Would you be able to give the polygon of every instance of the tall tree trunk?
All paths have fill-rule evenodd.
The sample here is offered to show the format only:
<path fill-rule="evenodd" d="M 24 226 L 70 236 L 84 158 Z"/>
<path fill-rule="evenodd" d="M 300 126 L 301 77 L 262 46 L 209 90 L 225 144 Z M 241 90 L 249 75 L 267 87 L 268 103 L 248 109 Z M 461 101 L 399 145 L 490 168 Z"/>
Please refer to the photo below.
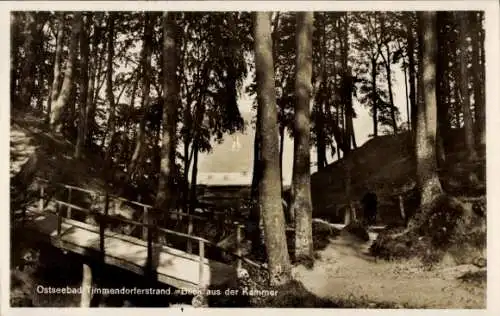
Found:
<path fill-rule="evenodd" d="M 446 36 L 444 26 L 445 28 L 446 15 L 447 13 L 442 11 L 437 13 L 437 60 L 439 61 L 436 65 L 436 79 L 437 101 L 437 136 L 436 134 L 437 141 L 436 148 L 437 152 L 438 166 L 443 167 L 446 159 L 445 146 L 445 140 L 447 139 L 449 132 L 448 104 L 446 102 L 446 85 L 448 84 L 446 78 L 445 68 L 448 64 L 448 53 L 446 49 L 445 36 Z"/>
<path fill-rule="evenodd" d="M 459 129 L 462 127 L 461 124 L 461 115 L 460 86 L 459 82 L 458 75 L 459 74 L 455 73 L 454 78 L 454 86 L 453 90 L 454 100 L 453 113 L 455 121 L 455 128 Z"/>
<path fill-rule="evenodd" d="M 115 13 L 111 12 L 110 11 L 107 22 L 108 27 L 107 48 L 108 49 L 107 58 L 106 65 L 107 63 L 106 82 L 106 92 L 107 100 L 109 104 L 109 114 L 107 128 L 103 138 L 103 146 L 106 142 L 106 136 L 109 135 L 108 149 L 106 150 L 105 159 L 106 164 L 110 167 L 111 161 L 112 153 L 114 145 L 114 140 L 116 125 L 116 110 L 115 97 L 113 91 L 113 70 L 114 48 L 115 26 L 114 27 L 115 19 Z"/>
<path fill-rule="evenodd" d="M 378 110 L 377 99 L 378 99 L 377 94 L 377 86 L 376 82 L 377 72 L 377 60 L 372 58 L 371 63 L 371 69 L 372 91 L 372 110 L 373 132 L 373 136 L 376 137 L 378 136 L 378 113 L 377 108 Z"/>
<path fill-rule="evenodd" d="M 94 33 L 92 37 L 92 65 L 89 70 L 89 80 L 87 100 L 86 113 L 86 119 L 85 126 L 86 124 L 85 146 L 90 148 L 92 142 L 93 132 L 93 128 L 95 120 L 94 115 L 95 117 L 96 104 L 94 94 L 95 96 L 97 82 L 97 78 L 100 74 L 99 68 L 100 68 L 102 58 L 99 53 L 98 45 L 100 41 L 101 30 L 100 26 L 96 24 L 94 27 Z"/>
<path fill-rule="evenodd" d="M 56 41 L 56 45 L 54 61 L 54 65 L 53 76 L 49 97 L 49 105 L 47 110 L 46 123 L 50 123 L 50 118 L 52 114 L 52 105 L 56 102 L 59 95 L 61 85 L 62 81 L 61 66 L 62 53 L 64 36 L 64 13 L 59 13 L 57 18 Z"/>
<path fill-rule="evenodd" d="M 128 168 L 130 175 L 133 175 L 135 172 L 145 146 L 145 139 L 146 129 L 145 131 L 147 113 L 148 113 L 151 101 L 150 96 L 150 91 L 152 71 L 151 66 L 153 31 L 153 26 L 151 13 L 145 13 L 144 40 L 144 44 L 142 53 L 143 85 L 142 90 L 143 92 L 141 110 L 141 116 L 137 133 L 136 145 L 130 162 Z"/>
<path fill-rule="evenodd" d="M 198 164 L 198 158 L 199 154 L 198 137 L 200 136 L 196 136 L 196 137 L 193 141 L 192 147 L 193 155 L 193 166 L 191 176 L 191 182 L 189 198 L 190 204 L 189 210 L 189 214 L 194 212 L 195 205 L 194 205 L 197 199 L 197 186 Z"/>
<path fill-rule="evenodd" d="M 422 34 L 423 41 L 420 44 L 423 59 L 421 61 L 419 69 L 419 86 L 425 87 L 425 94 L 422 102 L 418 103 L 417 127 L 415 140 L 416 158 L 416 177 L 421 197 L 419 214 L 409 222 L 409 228 L 412 228 L 419 224 L 419 221 L 425 217 L 429 204 L 438 196 L 442 193 L 437 171 L 436 146 L 437 111 L 436 106 L 437 99 L 436 92 L 436 54 L 437 50 L 436 35 L 436 12 L 418 12 L 419 24 L 419 30 Z"/>
<path fill-rule="evenodd" d="M 75 158 L 80 158 L 82 153 L 85 142 L 86 128 L 86 114 L 87 98 L 89 79 L 88 67 L 89 61 L 89 50 L 88 35 L 86 27 L 87 18 L 84 16 L 83 21 L 82 29 L 80 33 L 80 50 L 81 54 L 80 73 L 80 86 L 79 103 L 79 107 L 78 134 L 77 140 L 75 148 Z"/>
<path fill-rule="evenodd" d="M 391 109 L 390 112 L 393 130 L 394 134 L 398 134 L 398 129 L 395 110 L 397 109 L 394 103 L 394 99 L 392 85 L 392 77 L 391 62 L 390 58 L 391 56 L 390 51 L 388 46 L 386 45 L 387 54 L 387 58 L 385 61 L 386 74 L 387 78 L 388 88 L 389 100 Z"/>
<path fill-rule="evenodd" d="M 353 149 L 356 149 L 357 148 L 357 144 L 356 141 L 354 128 L 352 128 L 351 131 L 351 139 L 353 147 Z"/>
<path fill-rule="evenodd" d="M 262 222 L 261 210 L 259 202 L 259 186 L 262 180 L 262 172 L 261 139 L 260 135 L 262 115 L 260 107 L 257 107 L 256 120 L 256 124 L 254 140 L 253 167 L 250 197 L 252 202 L 249 219 L 253 228 L 250 232 L 250 237 L 252 245 L 252 253 L 257 254 L 261 248 L 263 242 L 262 233 Z"/>
<path fill-rule="evenodd" d="M 410 109 L 409 100 L 408 85 L 408 81 L 407 66 L 405 66 L 403 70 L 404 75 L 405 87 L 405 94 L 406 108 L 407 124 L 409 130 L 410 128 Z"/>
<path fill-rule="evenodd" d="M 325 123 L 324 124 L 325 110 L 324 112 L 326 94 L 325 88 L 327 79 L 326 68 L 324 65 L 326 52 L 326 30 L 325 15 L 323 12 L 321 21 L 322 21 L 320 29 L 321 31 L 320 44 L 320 53 L 318 63 L 319 75 L 316 79 L 316 82 L 313 93 L 313 99 L 315 103 L 316 111 L 315 129 L 317 153 L 317 169 L 321 170 L 327 165 L 326 156 L 326 138 L 324 129 Z"/>
<path fill-rule="evenodd" d="M 34 85 L 34 81 L 35 73 L 34 75 L 36 54 L 35 43 L 37 34 L 37 22 L 36 13 L 28 11 L 25 13 L 26 21 L 26 25 L 24 33 L 25 37 L 24 47 L 25 53 L 25 57 L 23 61 L 23 64 L 21 76 L 21 89 L 19 99 L 21 107 L 29 108 L 32 97 Z"/>
<path fill-rule="evenodd" d="M 296 78 L 295 82 L 296 100 L 294 118 L 294 157 L 292 181 L 292 198 L 291 207 L 295 216 L 295 255 L 297 259 L 302 258 L 312 259 L 313 255 L 312 226 L 312 207 L 310 187 L 310 114 L 309 106 L 312 89 L 312 37 L 314 16 L 312 12 L 299 12 L 296 17 Z"/>
<path fill-rule="evenodd" d="M 20 28 L 19 13 L 15 12 L 11 12 L 10 16 L 11 18 L 10 22 L 11 26 L 10 31 L 11 49 L 10 70 L 10 90 L 11 106 L 17 101 L 16 98 L 18 90 L 18 78 L 19 50 L 19 38 Z"/>
<path fill-rule="evenodd" d="M 468 63 L 468 50 L 467 35 L 468 25 L 467 21 L 468 19 L 467 12 L 457 13 L 460 25 L 460 82 L 461 105 L 464 123 L 464 129 L 465 147 L 467 156 L 467 160 L 471 161 L 477 159 L 477 154 L 475 149 L 473 127 L 472 117 L 470 107 L 469 82 L 467 65 Z"/>
<path fill-rule="evenodd" d="M 176 134 L 177 112 L 180 104 L 179 93 L 179 82 L 177 74 L 177 70 L 179 61 L 178 48 L 176 40 L 177 28 L 175 13 L 167 12 L 162 15 L 163 41 L 163 101 L 162 130 L 160 171 L 158 189 L 155 202 L 156 208 L 166 211 L 170 210 L 173 206 L 173 188 L 175 176 Z"/>
<path fill-rule="evenodd" d="M 261 112 L 261 121 L 258 132 L 261 139 L 262 176 L 259 186 L 259 202 L 264 224 L 266 249 L 268 257 L 269 280 L 271 285 L 280 285 L 288 283 L 291 279 L 291 269 L 285 234 L 285 220 L 281 200 L 281 188 L 279 184 L 279 154 L 277 150 L 279 146 L 275 89 L 274 73 L 270 19 L 272 14 L 268 12 L 255 12 L 254 17 L 254 31 L 255 61 L 257 85 L 258 106 Z"/>
<path fill-rule="evenodd" d="M 482 27 L 482 13 L 470 12 L 471 20 L 474 24 L 472 28 L 472 35 L 471 39 L 472 45 L 472 67 L 474 94 L 475 133 L 476 143 L 483 146 L 485 145 L 485 104 L 483 90 L 484 81 L 483 81 L 482 77 L 484 73 L 484 62 L 483 58 L 484 52 L 480 52 L 483 45 L 483 40 L 482 36 L 483 32 Z"/>
<path fill-rule="evenodd" d="M 409 92 L 411 120 L 411 128 L 413 132 L 416 130 L 417 104 L 416 103 L 416 91 L 415 60 L 415 38 L 414 38 L 412 22 L 410 17 L 407 22 L 407 34 L 408 52 L 408 56 L 409 88 Z"/>
<path fill-rule="evenodd" d="M 323 101 L 318 102 L 318 109 L 316 121 L 317 153 L 317 167 L 318 171 L 323 169 L 327 166 L 326 151 L 326 145 L 324 127 L 324 120 Z"/>
<path fill-rule="evenodd" d="M 261 139 L 259 131 L 260 131 L 261 127 L 260 128 L 262 118 L 261 111 L 258 107 L 257 109 L 256 118 L 256 123 L 254 139 L 253 164 L 252 182 L 251 189 L 251 199 L 255 201 L 258 197 L 258 192 L 259 184 L 261 181 L 262 172 L 261 153 Z"/>
<path fill-rule="evenodd" d="M 52 109 L 50 117 L 50 124 L 53 131 L 60 134 L 62 126 L 62 115 L 70 100 L 71 95 L 74 88 L 74 68 L 76 63 L 77 51 L 78 46 L 80 29 L 82 24 L 82 12 L 73 12 L 72 35 L 70 40 L 69 55 L 63 82 L 60 91 L 57 89 L 52 90 L 52 95 L 58 91 L 57 99 L 52 101 Z M 54 74 L 54 84 L 58 75 L 55 69 Z M 64 23 L 62 19 L 60 23 Z"/>
<path fill-rule="evenodd" d="M 203 96 L 205 92 L 202 92 L 201 97 L 196 104 L 196 111 L 194 117 L 193 140 L 192 146 L 193 164 L 191 182 L 190 193 L 189 198 L 190 204 L 189 211 L 190 213 L 194 212 L 194 204 L 197 199 L 197 185 L 198 163 L 199 149 L 200 136 L 203 122 L 205 115 L 206 110 L 205 99 Z"/>
<path fill-rule="evenodd" d="M 280 140 L 279 147 L 279 154 L 280 170 L 281 188 L 283 194 L 283 169 L 283 157 L 284 151 L 285 131 L 285 126 L 281 124 L 279 127 L 279 136 Z"/>

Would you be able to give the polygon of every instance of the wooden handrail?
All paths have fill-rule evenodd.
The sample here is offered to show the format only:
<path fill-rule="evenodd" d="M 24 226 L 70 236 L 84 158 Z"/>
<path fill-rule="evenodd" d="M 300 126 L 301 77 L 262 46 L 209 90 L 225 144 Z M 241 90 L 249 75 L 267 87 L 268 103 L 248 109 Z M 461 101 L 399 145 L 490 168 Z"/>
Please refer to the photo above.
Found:
<path fill-rule="evenodd" d="M 85 189 L 71 185 L 65 184 L 58 182 L 51 183 L 52 184 L 66 188 L 66 189 L 79 191 L 94 195 L 102 196 L 106 196 L 106 193 L 102 193 L 102 192 Z M 114 200 L 117 200 L 135 205 L 143 208 L 144 209 L 153 209 L 154 206 L 147 204 L 142 203 L 135 201 L 129 200 L 119 196 L 111 194 L 107 195 Z M 194 219 L 203 220 L 207 219 L 207 217 L 191 214 L 180 211 L 171 211 L 171 213 L 182 216 L 187 216 L 191 215 Z M 38 180 L 50 184 L 48 180 L 38 177 L 35 178 Z"/>
<path fill-rule="evenodd" d="M 75 210 L 94 215 L 98 217 L 104 217 L 108 220 L 112 220 L 134 225 L 144 227 L 148 229 L 153 229 L 164 233 L 186 238 L 198 241 L 202 241 L 205 243 L 211 243 L 209 240 L 199 237 L 171 230 L 164 228 L 158 227 L 154 225 L 146 223 L 143 223 L 125 218 L 122 218 L 111 215 L 107 215 L 97 212 L 92 211 L 87 209 L 58 200 L 54 200 L 57 204 L 68 207 L 69 205 Z"/>
<path fill-rule="evenodd" d="M 266 264 L 261 264 L 254 262 L 246 257 L 242 256 L 241 245 L 241 230 L 244 226 L 237 222 L 233 223 L 236 227 L 238 236 L 237 240 L 238 248 L 236 252 L 229 251 L 206 239 L 201 237 L 191 235 L 191 231 L 187 234 L 156 226 L 147 222 L 147 216 L 144 216 L 144 222 L 140 222 L 94 211 L 66 202 L 55 199 L 56 207 L 56 211 L 44 210 L 47 212 L 56 214 L 58 218 L 57 234 L 60 235 L 63 215 L 61 206 L 65 206 L 70 209 L 93 215 L 99 218 L 99 228 L 103 231 L 103 222 L 116 221 L 138 226 L 143 228 L 143 238 L 145 234 L 148 238 L 152 236 L 151 231 L 156 231 L 185 238 L 189 240 L 194 240 L 199 242 L 200 274 L 200 286 L 202 283 L 203 274 L 202 267 L 204 260 L 205 244 L 214 247 L 236 258 L 238 267 L 241 267 L 241 262 L 243 261 L 256 267 L 262 269 L 267 269 Z M 108 195 L 102 193 L 84 189 L 77 187 L 60 183 L 54 183 L 60 186 L 93 194 L 101 195 L 106 197 L 105 213 L 107 213 L 109 198 L 117 199 L 135 204 L 143 207 L 145 211 L 154 208 L 153 206 L 128 200 L 108 194 Z M 206 218 L 201 216 L 185 213 L 180 211 L 175 213 L 195 219 L 205 220 Z M 41 199 L 43 199 L 44 191 L 44 185 L 41 188 Z M 100 248 L 104 248 L 104 240 L 100 240 Z M 48 180 L 36 177 L 43 182 L 50 183 Z M 104 238 L 104 235 L 99 239 Z"/>

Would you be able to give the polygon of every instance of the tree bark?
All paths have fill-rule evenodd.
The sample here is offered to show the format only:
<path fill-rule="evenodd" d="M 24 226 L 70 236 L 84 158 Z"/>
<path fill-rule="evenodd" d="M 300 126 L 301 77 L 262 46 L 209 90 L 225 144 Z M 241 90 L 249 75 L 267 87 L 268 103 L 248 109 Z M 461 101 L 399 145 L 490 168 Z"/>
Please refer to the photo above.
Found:
<path fill-rule="evenodd" d="M 438 167 L 444 166 L 446 158 L 445 147 L 445 140 L 448 138 L 449 130 L 448 103 L 446 101 L 446 85 L 448 84 L 446 78 L 445 68 L 448 64 L 448 53 L 446 49 L 444 24 L 446 20 L 446 12 L 437 12 L 437 48 L 438 46 L 437 56 L 436 73 L 437 107 L 437 145 L 436 149 L 437 151 Z"/>
<path fill-rule="evenodd" d="M 416 130 L 417 105 L 416 102 L 416 87 L 415 64 L 415 40 L 414 38 L 412 22 L 410 17 L 407 22 L 407 32 L 408 54 L 408 58 L 409 62 L 408 66 L 409 78 L 409 92 L 411 119 L 411 126 L 412 132 Z"/>
<path fill-rule="evenodd" d="M 311 82 L 312 78 L 312 36 L 314 16 L 312 12 L 299 12 L 296 18 L 296 78 L 295 82 L 296 100 L 294 115 L 294 157 L 292 181 L 292 197 L 291 208 L 295 216 L 295 255 L 296 259 L 303 258 L 312 259 L 313 255 L 312 226 L 312 207 L 310 187 L 310 111 L 309 109 L 312 90 Z"/>
<path fill-rule="evenodd" d="M 77 51 L 79 39 L 79 35 L 82 23 L 82 12 L 73 12 L 72 35 L 69 50 L 69 59 L 67 63 L 66 71 L 60 91 L 57 88 L 52 91 L 53 96 L 57 93 L 57 99 L 52 101 L 52 109 L 50 117 L 50 124 L 53 131 L 57 133 L 61 133 L 62 123 L 62 115 L 70 100 L 71 95 L 74 88 L 74 68 L 76 63 Z M 54 88 L 57 76 L 55 67 L 54 76 L 54 81 L 53 88 Z M 64 23 L 62 19 L 60 23 Z M 56 56 L 57 58 L 57 51 Z"/>
<path fill-rule="evenodd" d="M 409 130 L 410 128 L 410 110 L 409 99 L 408 86 L 408 82 L 407 65 L 403 70 L 404 75 L 405 87 L 405 94 L 406 108 L 407 124 Z"/>
<path fill-rule="evenodd" d="M 159 183 L 155 203 L 156 208 L 161 209 L 168 212 L 172 208 L 173 194 L 173 188 L 175 176 L 175 164 L 176 146 L 177 142 L 176 137 L 177 112 L 180 104 L 179 93 L 179 80 L 176 72 L 178 67 L 179 60 L 177 43 L 176 39 L 177 29 L 175 13 L 167 12 L 162 15 L 163 41 L 163 103 L 161 151 Z"/>
<path fill-rule="evenodd" d="M 419 72 L 419 86 L 425 87 L 425 92 L 423 100 L 418 105 L 415 143 L 416 167 L 416 177 L 418 186 L 420 190 L 420 205 L 419 216 L 411 220 L 409 224 L 410 229 L 418 224 L 418 218 L 425 217 L 427 208 L 435 198 L 442 193 L 441 185 L 439 180 L 437 171 L 436 148 L 437 111 L 436 106 L 437 99 L 436 92 L 436 25 L 436 12 L 418 12 L 419 24 L 419 32 L 421 32 L 423 41 L 420 44 L 423 59 L 421 60 Z"/>
<path fill-rule="evenodd" d="M 59 95 L 59 91 L 61 84 L 61 58 L 63 46 L 64 34 L 64 14 L 60 13 L 58 17 L 57 33 L 56 42 L 56 48 L 54 60 L 54 73 L 52 82 L 52 86 L 50 91 L 50 95 L 49 97 L 51 101 L 51 105 L 57 102 L 57 98 Z M 49 122 L 53 110 L 49 109 L 47 111 L 47 122 Z"/>
<path fill-rule="evenodd" d="M 371 62 L 371 69 L 372 91 L 372 110 L 373 132 L 373 136 L 376 137 L 378 136 L 378 113 L 377 108 L 378 110 L 377 101 L 377 86 L 376 82 L 377 72 L 377 63 L 376 59 L 372 59 Z"/>
<path fill-rule="evenodd" d="M 260 131 L 261 127 L 260 128 L 262 118 L 261 111 L 258 107 L 257 109 L 256 118 L 256 124 L 254 140 L 253 165 L 252 179 L 251 192 L 251 200 L 257 200 L 259 193 L 259 184 L 261 181 L 262 172 L 261 151 L 261 139 L 259 131 Z"/>
<path fill-rule="evenodd" d="M 261 123 L 257 132 L 261 137 L 262 176 L 259 186 L 259 202 L 264 224 L 266 249 L 268 257 L 269 281 L 271 285 L 280 285 L 288 283 L 291 279 L 291 269 L 285 234 L 285 220 L 281 200 L 281 193 L 278 150 L 279 146 L 278 132 L 273 59 L 270 21 L 272 13 L 264 12 L 255 12 L 254 17 L 254 37 L 258 106 L 261 112 Z"/>
<path fill-rule="evenodd" d="M 10 22 L 11 28 L 10 27 L 11 51 L 10 67 L 11 65 L 10 74 L 10 92 L 11 104 L 13 104 L 18 100 L 16 100 L 18 89 L 18 70 L 17 72 L 19 61 L 19 36 L 20 30 L 19 13 L 15 12 L 11 12 L 10 16 L 11 18 Z"/>
<path fill-rule="evenodd" d="M 152 47 L 153 35 L 153 27 L 151 13 L 145 13 L 144 39 L 144 43 L 142 55 L 143 82 L 143 86 L 142 88 L 143 92 L 141 110 L 141 116 L 137 133 L 136 145 L 130 162 L 128 168 L 130 176 L 134 174 L 145 146 L 145 130 L 147 113 L 149 109 L 151 101 L 150 96 L 150 91 L 152 71 L 151 66 Z"/>
<path fill-rule="evenodd" d="M 75 148 L 75 158 L 80 158 L 82 154 L 85 143 L 86 128 L 87 96 L 88 92 L 89 76 L 88 70 L 89 62 L 89 49 L 88 34 L 86 28 L 86 17 L 84 16 L 82 29 L 80 33 L 80 51 L 81 55 L 80 72 L 80 83 L 79 106 L 78 134 L 77 140 Z"/>
<path fill-rule="evenodd" d="M 325 89 L 327 77 L 326 68 L 324 65 L 326 52 L 326 24 L 324 19 L 327 18 L 323 12 L 321 27 L 320 48 L 320 53 L 318 62 L 319 76 L 317 77 L 312 99 L 314 100 L 316 109 L 315 132 L 316 136 L 317 158 L 317 167 L 318 171 L 323 169 L 327 165 L 326 156 L 326 140 L 324 128 L 325 124 L 324 120 L 325 114 L 324 110 L 326 93 Z"/>
<path fill-rule="evenodd" d="M 279 127 L 279 142 L 280 140 L 279 147 L 279 154 L 280 170 L 281 188 L 283 194 L 283 157 L 284 151 L 285 131 L 285 126 L 281 124 Z"/>
<path fill-rule="evenodd" d="M 114 27 L 115 19 L 115 13 L 111 12 L 110 11 L 107 23 L 108 27 L 107 47 L 108 51 L 106 65 L 107 63 L 106 80 L 106 92 L 107 100 L 109 104 L 109 114 L 107 128 L 105 134 L 103 138 L 103 146 L 106 142 L 106 136 L 109 135 L 108 147 L 106 151 L 105 157 L 105 161 L 109 168 L 111 163 L 111 159 L 113 148 L 115 131 L 116 127 L 116 108 L 115 99 L 113 91 L 113 70 L 114 48 L 115 26 Z"/>
<path fill-rule="evenodd" d="M 25 15 L 26 19 L 26 24 L 24 33 L 25 37 L 24 47 L 25 53 L 25 59 L 23 60 L 23 64 L 20 84 L 21 88 L 19 99 L 21 107 L 28 108 L 30 105 L 32 97 L 34 85 L 34 80 L 35 74 L 34 74 L 36 54 L 35 44 L 36 40 L 35 41 L 37 26 L 37 20 L 35 12 L 26 11 Z"/>
<path fill-rule="evenodd" d="M 391 117 L 393 128 L 394 135 L 398 133 L 398 129 L 395 111 L 396 111 L 396 107 L 394 103 L 394 100 L 392 86 L 392 77 L 390 63 L 390 57 L 389 48 L 387 48 L 388 54 L 388 59 L 386 62 L 386 71 L 388 84 L 388 88 L 389 98 L 391 109 Z"/>
<path fill-rule="evenodd" d="M 472 33 L 471 39 L 472 45 L 472 67 L 474 95 L 475 134 L 476 138 L 476 143 L 482 146 L 485 146 L 485 106 L 483 90 L 484 81 L 482 79 L 482 75 L 484 72 L 484 62 L 481 62 L 484 53 L 480 52 L 483 45 L 482 32 L 482 22 L 481 13 L 473 12 L 469 12 L 470 20 L 475 24 L 471 27 Z"/>
<path fill-rule="evenodd" d="M 92 65 L 89 70 L 89 83 L 87 99 L 86 114 L 86 125 L 85 146 L 90 148 L 92 142 L 93 132 L 93 127 L 95 124 L 95 111 L 96 107 L 95 96 L 97 82 L 97 78 L 100 74 L 100 68 L 102 57 L 100 57 L 98 46 L 100 39 L 101 32 L 100 31 L 100 25 L 95 24 L 94 27 L 94 33 L 92 37 Z"/>
<path fill-rule="evenodd" d="M 318 171 L 325 168 L 327 164 L 326 151 L 326 145 L 324 127 L 324 105 L 322 99 L 318 105 L 318 109 L 316 121 L 317 153 L 317 167 Z"/>
<path fill-rule="evenodd" d="M 486 86 L 485 77 L 485 52 L 484 48 L 485 44 L 485 31 L 482 25 L 482 21 L 484 16 L 484 12 L 479 12 L 480 18 L 480 37 L 479 42 L 480 40 L 481 64 L 480 70 L 481 88 L 481 98 L 482 98 L 479 109 L 480 111 L 478 119 L 478 125 L 480 129 L 479 134 L 478 132 L 480 138 L 479 143 L 483 148 L 486 146 L 486 120 L 485 115 L 486 111 L 485 106 L 485 84 Z"/>
<path fill-rule="evenodd" d="M 474 138 L 472 117 L 470 108 L 469 79 L 467 66 L 468 62 L 468 50 L 467 35 L 468 25 L 467 21 L 468 19 L 467 12 L 463 12 L 457 13 L 460 25 L 460 83 L 461 105 L 464 123 L 464 132 L 466 155 L 467 155 L 466 160 L 472 161 L 477 159 L 477 155 L 474 142 Z"/>
<path fill-rule="evenodd" d="M 198 160 L 199 150 L 198 141 L 198 137 L 196 137 L 193 141 L 192 147 L 193 153 L 193 165 L 191 177 L 191 182 L 189 198 L 190 203 L 189 212 L 193 214 L 195 206 L 194 203 L 196 202 L 197 198 L 197 186 L 198 164 Z"/>

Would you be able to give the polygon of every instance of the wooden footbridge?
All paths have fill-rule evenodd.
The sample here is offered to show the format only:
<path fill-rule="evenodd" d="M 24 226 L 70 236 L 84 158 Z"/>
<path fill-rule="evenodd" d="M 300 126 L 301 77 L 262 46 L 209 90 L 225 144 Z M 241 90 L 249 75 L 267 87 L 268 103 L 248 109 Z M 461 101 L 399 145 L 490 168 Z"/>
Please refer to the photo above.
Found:
<path fill-rule="evenodd" d="M 218 247 L 212 241 L 193 235 L 193 219 L 204 219 L 197 215 L 175 212 L 179 219 L 188 218 L 187 234 L 147 223 L 149 212 L 156 211 L 152 206 L 127 200 L 114 196 L 60 183 L 55 184 L 38 178 L 38 205 L 25 209 L 22 215 L 24 227 L 37 235 L 37 238 L 63 250 L 86 256 L 99 257 L 105 264 L 118 267 L 145 276 L 153 274 L 158 281 L 182 289 L 194 289 L 224 286 L 231 286 L 237 279 L 237 268 L 241 266 L 241 262 L 249 260 L 241 256 L 241 225 L 236 223 L 236 237 L 237 251 L 230 254 L 236 257 L 235 264 L 231 265 L 210 259 L 206 254 L 206 247 Z M 104 205 L 97 211 L 77 205 L 71 198 L 76 195 L 86 195 L 94 198 L 98 196 L 104 197 Z M 118 202 L 127 202 L 142 210 L 142 215 L 138 221 L 115 216 L 117 209 L 123 204 Z M 111 223 L 133 226 L 141 230 L 140 236 L 132 236 L 110 230 Z M 173 237 L 176 241 L 185 240 L 185 247 L 176 248 L 159 243 L 157 237 L 162 235 L 166 241 Z M 65 191 L 64 198 L 50 197 L 49 188 Z M 84 219 L 90 216 L 95 219 L 90 223 Z M 197 249 L 197 253 L 193 253 L 193 249 Z"/>

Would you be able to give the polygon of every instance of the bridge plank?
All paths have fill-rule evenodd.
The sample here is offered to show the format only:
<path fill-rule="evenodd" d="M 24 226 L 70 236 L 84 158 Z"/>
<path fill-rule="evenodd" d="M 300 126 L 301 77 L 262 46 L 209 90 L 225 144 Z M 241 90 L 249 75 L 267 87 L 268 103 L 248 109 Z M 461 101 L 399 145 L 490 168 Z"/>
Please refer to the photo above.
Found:
<path fill-rule="evenodd" d="M 234 267 L 209 259 L 204 259 L 204 268 L 201 272 L 199 268 L 199 259 L 197 255 L 189 254 L 183 251 L 160 245 L 154 245 L 153 265 L 156 269 L 157 276 L 159 281 L 179 288 L 198 288 L 200 272 L 203 277 L 203 286 L 226 286 L 232 284 L 236 279 L 236 271 Z M 45 212 L 36 214 L 34 218 L 26 224 L 30 228 L 42 234 L 50 243 L 56 247 L 83 255 L 93 256 L 99 253 L 99 228 L 96 226 L 63 218 L 60 237 L 57 233 L 57 215 Z M 125 269 L 141 275 L 145 274 L 145 270 L 147 258 L 147 243 L 140 239 L 112 232 L 107 229 L 104 241 L 105 263 Z"/>

